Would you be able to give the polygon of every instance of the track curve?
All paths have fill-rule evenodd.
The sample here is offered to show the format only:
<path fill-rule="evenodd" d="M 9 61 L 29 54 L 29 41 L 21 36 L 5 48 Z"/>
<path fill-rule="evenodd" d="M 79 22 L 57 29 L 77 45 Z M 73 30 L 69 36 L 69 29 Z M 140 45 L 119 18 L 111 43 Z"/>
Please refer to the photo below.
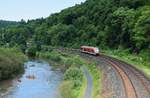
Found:
<path fill-rule="evenodd" d="M 131 82 L 132 82 L 136 92 L 137 92 L 137 98 L 150 98 L 150 81 L 148 77 L 146 77 L 144 73 L 138 69 L 127 63 L 123 61 L 121 61 L 117 59 L 103 55 L 100 56 L 104 58 L 105 58 L 113 62 L 119 66 L 117 67 L 119 67 L 124 70 L 124 71 L 128 76 L 131 80 Z"/>
<path fill-rule="evenodd" d="M 125 90 L 125 97 L 128 98 L 138 98 L 136 91 L 132 82 L 126 73 L 114 63 L 113 62 L 108 60 L 109 59 L 104 59 L 113 66 L 116 70 L 120 76 L 122 80 Z"/>
<path fill-rule="evenodd" d="M 79 52 L 81 51 L 77 49 L 68 49 L 65 51 L 71 51 L 71 53 L 80 55 L 80 56 L 89 60 L 93 61 L 95 60 L 98 64 L 100 66 L 103 68 L 106 66 L 109 67 L 109 66 L 114 68 L 105 72 L 107 73 L 105 74 L 109 74 L 107 72 L 111 71 L 111 73 L 115 75 L 113 72 L 113 71 L 117 71 L 115 72 L 119 74 L 117 75 L 116 73 L 116 76 L 120 77 L 120 79 L 122 82 L 124 90 L 121 91 L 122 95 L 118 96 L 117 95 L 114 97 L 115 96 L 104 97 L 104 98 L 150 98 L 150 80 L 142 71 L 127 63 L 123 61 L 110 57 L 105 55 L 95 56 Z M 112 84 L 119 85 L 121 86 L 121 84 L 115 84 L 119 82 L 116 82 Z M 108 86 L 110 84 L 108 83 L 104 86 Z M 111 75 L 108 77 L 111 78 L 113 77 L 109 77 L 114 75 Z M 109 69 L 107 68 L 103 69 L 105 70 Z M 114 80 L 116 81 L 120 80 L 118 79 L 119 80 Z M 122 91 L 123 91 L 125 92 L 123 93 Z M 115 90 L 117 90 L 116 88 Z M 113 70 L 114 69 L 116 70 Z"/>

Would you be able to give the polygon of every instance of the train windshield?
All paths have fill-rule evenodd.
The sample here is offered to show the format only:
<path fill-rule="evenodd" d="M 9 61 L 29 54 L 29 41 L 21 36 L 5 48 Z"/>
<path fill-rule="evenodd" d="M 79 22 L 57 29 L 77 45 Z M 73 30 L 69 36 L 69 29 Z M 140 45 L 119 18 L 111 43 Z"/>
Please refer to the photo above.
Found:
<path fill-rule="evenodd" d="M 99 49 L 97 48 L 95 48 L 95 52 L 98 53 L 99 51 Z"/>

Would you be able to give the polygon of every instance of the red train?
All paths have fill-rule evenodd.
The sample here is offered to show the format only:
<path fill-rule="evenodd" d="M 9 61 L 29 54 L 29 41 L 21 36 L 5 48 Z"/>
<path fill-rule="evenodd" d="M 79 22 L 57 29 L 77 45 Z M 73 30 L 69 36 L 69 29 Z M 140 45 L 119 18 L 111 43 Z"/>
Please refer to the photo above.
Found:
<path fill-rule="evenodd" d="M 94 55 L 99 55 L 99 49 L 97 47 L 85 46 L 84 46 L 79 47 L 81 48 L 81 52 L 82 52 Z"/>

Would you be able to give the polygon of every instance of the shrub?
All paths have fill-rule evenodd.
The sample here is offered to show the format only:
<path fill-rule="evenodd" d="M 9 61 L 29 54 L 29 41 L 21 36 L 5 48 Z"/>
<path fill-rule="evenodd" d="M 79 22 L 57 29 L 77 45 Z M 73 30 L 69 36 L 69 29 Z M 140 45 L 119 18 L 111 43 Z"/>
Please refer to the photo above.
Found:
<path fill-rule="evenodd" d="M 67 69 L 72 65 L 73 65 L 74 62 L 70 59 L 68 59 L 68 58 L 64 60 L 64 63 L 65 67 L 63 68 Z"/>
<path fill-rule="evenodd" d="M 67 69 L 64 75 L 64 80 L 69 80 L 73 81 L 74 85 L 74 87 L 77 87 L 81 85 L 82 83 L 83 78 L 83 74 L 81 70 L 79 68 L 73 67 L 69 67 L 71 68 Z"/>
<path fill-rule="evenodd" d="M 26 56 L 17 50 L 16 49 L 0 48 L 0 80 L 2 80 L 12 78 L 24 72 L 23 64 L 26 60 L 27 59 Z"/>
<path fill-rule="evenodd" d="M 48 59 L 55 62 L 61 62 L 61 55 L 58 53 L 53 51 L 51 52 L 42 52 L 38 53 L 38 56 L 41 58 Z"/>
<path fill-rule="evenodd" d="M 37 50 L 36 46 L 32 46 L 34 47 L 31 47 L 26 50 L 26 54 L 30 57 L 35 57 L 36 56 L 36 52 Z"/>

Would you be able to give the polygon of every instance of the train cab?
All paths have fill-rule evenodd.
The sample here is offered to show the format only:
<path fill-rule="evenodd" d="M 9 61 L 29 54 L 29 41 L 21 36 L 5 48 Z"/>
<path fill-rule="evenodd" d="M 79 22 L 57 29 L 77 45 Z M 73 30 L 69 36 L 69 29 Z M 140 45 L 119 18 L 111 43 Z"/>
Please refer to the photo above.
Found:
<path fill-rule="evenodd" d="M 95 47 L 87 46 L 81 46 L 80 49 L 81 47 L 81 52 L 82 52 L 94 55 L 99 55 L 99 51 L 100 53 L 99 48 Z"/>

